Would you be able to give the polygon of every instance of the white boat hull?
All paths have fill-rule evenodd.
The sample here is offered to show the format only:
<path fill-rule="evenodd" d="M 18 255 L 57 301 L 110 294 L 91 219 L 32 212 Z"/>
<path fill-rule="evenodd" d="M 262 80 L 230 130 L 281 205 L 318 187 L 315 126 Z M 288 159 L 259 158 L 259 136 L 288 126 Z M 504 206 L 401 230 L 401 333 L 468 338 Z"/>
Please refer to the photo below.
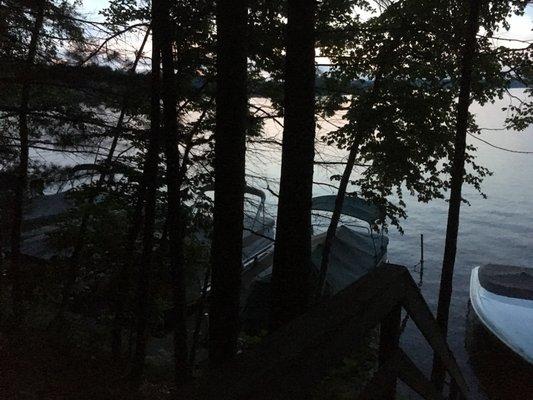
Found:
<path fill-rule="evenodd" d="M 479 267 L 472 269 L 470 284 L 470 299 L 472 307 L 482 324 L 495 336 L 508 347 L 522 358 L 533 365 L 533 300 L 508 297 L 496 294 L 487 290 L 481 286 L 478 273 Z"/>

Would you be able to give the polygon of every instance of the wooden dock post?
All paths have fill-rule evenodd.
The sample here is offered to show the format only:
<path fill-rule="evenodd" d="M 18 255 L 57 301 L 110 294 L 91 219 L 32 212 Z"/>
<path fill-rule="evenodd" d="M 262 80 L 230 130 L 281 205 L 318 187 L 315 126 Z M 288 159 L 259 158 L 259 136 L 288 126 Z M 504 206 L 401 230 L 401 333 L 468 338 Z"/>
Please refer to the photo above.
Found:
<path fill-rule="evenodd" d="M 451 379 L 450 386 L 449 397 L 447 397 L 451 400 L 459 400 L 460 398 L 460 393 L 459 393 L 457 385 L 454 379 L 452 377 Z"/>
<path fill-rule="evenodd" d="M 396 386 L 398 375 L 398 365 L 393 361 L 397 356 L 399 347 L 399 343 L 401 319 L 401 306 L 399 305 L 392 309 L 385 319 L 381 322 L 380 333 L 379 358 L 379 368 L 390 368 L 392 365 L 392 373 L 388 374 L 387 380 L 382 390 L 383 398 L 385 400 L 394 400 L 396 396 Z"/>

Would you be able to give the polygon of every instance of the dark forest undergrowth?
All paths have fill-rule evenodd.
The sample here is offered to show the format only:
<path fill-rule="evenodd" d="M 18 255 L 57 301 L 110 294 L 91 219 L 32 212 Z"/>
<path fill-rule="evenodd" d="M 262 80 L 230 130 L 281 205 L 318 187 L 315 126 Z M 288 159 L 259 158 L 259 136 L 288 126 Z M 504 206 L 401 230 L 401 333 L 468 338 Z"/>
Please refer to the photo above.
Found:
<path fill-rule="evenodd" d="M 62 344 L 41 331 L 24 331 L 18 333 L 0 334 L 0 399 L 8 400 L 86 400 L 115 399 L 150 400 L 169 399 L 172 393 L 171 388 L 164 383 L 146 383 L 138 390 L 130 387 L 125 379 L 126 369 L 124 360 L 112 360 L 109 355 L 92 353 Z"/>

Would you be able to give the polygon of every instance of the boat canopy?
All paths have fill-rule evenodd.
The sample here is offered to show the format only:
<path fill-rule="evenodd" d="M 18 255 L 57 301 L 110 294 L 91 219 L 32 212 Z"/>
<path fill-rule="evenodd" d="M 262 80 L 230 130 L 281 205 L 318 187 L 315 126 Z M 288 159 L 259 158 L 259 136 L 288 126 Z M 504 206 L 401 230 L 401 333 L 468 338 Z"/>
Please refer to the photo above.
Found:
<path fill-rule="evenodd" d="M 388 241 L 386 235 L 374 236 L 367 233 L 354 231 L 342 224 L 337 230 L 330 254 L 329 265 L 326 275 L 326 283 L 325 294 L 329 296 L 334 295 L 358 280 L 374 268 L 386 257 Z M 251 285 L 250 290 L 242 311 L 242 320 L 245 331 L 254 335 L 268 328 L 268 320 L 270 313 L 272 266 L 259 273 Z M 312 285 L 316 284 L 316 280 L 319 274 L 323 248 L 323 242 L 314 248 L 312 252 L 311 267 Z"/>
<path fill-rule="evenodd" d="M 260 198 L 262 203 L 264 204 L 266 197 L 265 193 L 262 190 L 246 185 L 245 184 L 244 193 L 254 195 Z M 201 187 L 201 192 L 205 193 L 210 191 L 214 191 L 215 189 L 214 185 L 209 184 L 211 185 L 207 185 L 202 188 Z"/>
<path fill-rule="evenodd" d="M 388 243 L 388 238 L 385 236 L 375 236 L 360 232 L 354 231 L 343 225 L 337 229 L 334 241 L 332 245 L 326 279 L 328 290 L 331 294 L 335 294 L 342 290 L 356 281 L 376 267 L 382 259 L 386 256 Z M 318 275 L 322 258 L 323 244 L 319 244 L 312 252 L 312 264 L 316 274 Z"/>
<path fill-rule="evenodd" d="M 343 202 L 342 214 L 350 216 L 365 221 L 371 225 L 383 217 L 383 214 L 376 205 L 359 198 L 351 196 L 346 196 Z M 312 210 L 333 212 L 335 208 L 336 195 L 326 195 L 313 198 L 312 201 Z"/>

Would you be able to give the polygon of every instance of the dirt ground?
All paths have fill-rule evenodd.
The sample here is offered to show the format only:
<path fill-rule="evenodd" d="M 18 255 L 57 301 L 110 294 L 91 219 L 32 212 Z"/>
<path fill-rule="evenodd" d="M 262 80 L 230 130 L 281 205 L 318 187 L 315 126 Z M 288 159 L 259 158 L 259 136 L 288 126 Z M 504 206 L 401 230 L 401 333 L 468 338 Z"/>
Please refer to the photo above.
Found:
<path fill-rule="evenodd" d="M 106 356 L 91 355 L 78 350 L 55 344 L 35 333 L 24 332 L 18 335 L 12 334 L 8 335 L 0 334 L 0 400 L 83 400 L 123 399 L 142 400 L 162 400 L 171 398 L 171 390 L 163 384 L 143 384 L 141 388 L 136 390 L 130 387 L 124 378 L 126 371 L 124 362 L 120 360 L 113 360 Z"/>

